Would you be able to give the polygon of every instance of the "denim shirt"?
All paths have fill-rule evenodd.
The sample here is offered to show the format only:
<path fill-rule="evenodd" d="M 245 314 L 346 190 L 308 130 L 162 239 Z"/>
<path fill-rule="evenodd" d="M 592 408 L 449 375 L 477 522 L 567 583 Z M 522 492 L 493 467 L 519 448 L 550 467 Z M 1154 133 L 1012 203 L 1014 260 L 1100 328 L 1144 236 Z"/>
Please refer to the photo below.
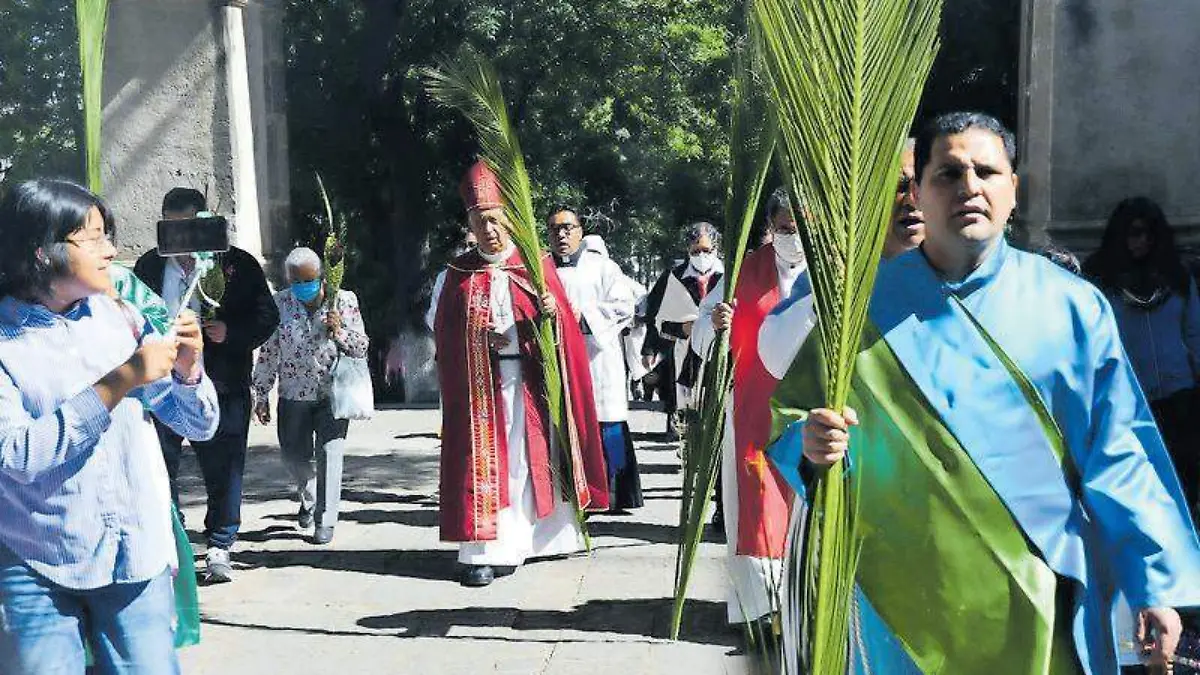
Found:
<path fill-rule="evenodd" d="M 1189 294 L 1186 299 L 1173 292 L 1165 302 L 1150 312 L 1131 306 L 1117 294 L 1109 293 L 1122 342 L 1148 400 L 1157 401 L 1195 385 L 1195 365 L 1200 361 L 1200 305 L 1195 284 L 1190 282 Z"/>
<path fill-rule="evenodd" d="M 150 329 L 141 316 L 106 296 L 89 297 L 62 315 L 8 296 L 0 300 L 0 544 L 53 583 L 69 589 L 94 589 L 115 583 L 147 581 L 177 564 L 172 529 L 168 482 L 159 444 L 148 411 L 187 438 L 208 439 L 216 432 L 219 414 L 215 390 L 205 375 L 197 385 L 181 384 L 170 376 L 134 390 L 110 413 L 92 388 L 95 383 L 127 360 Z"/>

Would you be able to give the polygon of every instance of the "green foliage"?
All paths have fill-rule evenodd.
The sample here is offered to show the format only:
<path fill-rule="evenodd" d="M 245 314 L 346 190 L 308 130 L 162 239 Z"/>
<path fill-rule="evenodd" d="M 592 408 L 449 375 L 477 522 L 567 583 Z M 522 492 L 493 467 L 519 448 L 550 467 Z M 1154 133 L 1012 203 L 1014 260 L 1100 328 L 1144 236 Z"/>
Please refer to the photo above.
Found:
<path fill-rule="evenodd" d="M 680 511 L 680 537 L 676 564 L 674 604 L 671 631 L 672 639 L 678 639 L 687 592 L 695 557 L 702 539 L 705 518 L 718 475 L 726 429 L 726 410 L 738 355 L 731 354 L 729 332 L 719 330 L 710 348 L 697 392 L 699 423 L 688 426 L 684 459 L 684 473 Z M 730 134 L 730 161 L 724 222 L 735 227 L 732 250 L 727 260 L 728 273 L 725 277 L 725 301 L 731 303 L 735 296 L 742 263 L 776 145 L 776 133 L 765 88 L 751 69 L 751 57 L 743 53 L 737 59 L 736 75 L 732 87 L 733 115 Z"/>
<path fill-rule="evenodd" d="M 41 176 L 63 176 L 80 181 L 84 180 L 83 121 L 80 106 L 82 85 L 74 4 L 66 2 L 45 2 L 41 0 L 6 0 L 0 3 L 0 109 L 0 176 L 6 181 L 19 181 Z"/>
<path fill-rule="evenodd" d="M 471 125 L 433 103 L 420 85 L 419 70 L 467 42 L 489 57 L 501 75 L 513 123 L 520 129 L 530 177 L 534 212 L 540 222 L 556 201 L 578 204 L 593 230 L 604 236 L 627 271 L 649 282 L 677 252 L 679 227 L 696 218 L 718 218 L 727 150 L 729 55 L 724 43 L 737 18 L 732 0 L 576 2 L 501 3 L 470 0 L 340 3 L 288 0 L 286 17 L 292 201 L 296 240 L 317 247 L 325 235 L 323 209 L 311 172 L 318 166 L 331 194 L 337 195 L 338 216 L 353 225 L 347 235 L 347 284 L 360 293 L 368 325 L 377 336 L 388 335 L 423 314 L 430 281 L 463 237 L 466 223 L 456 187 L 478 149 Z"/>
<path fill-rule="evenodd" d="M 894 196 L 899 159 L 937 49 L 942 0 L 751 0 L 751 23 L 767 68 L 793 193 L 802 195 L 811 218 L 802 232 L 819 321 L 816 333 L 825 364 L 826 408 L 840 411 L 845 407 Z M 840 461 L 817 478 L 807 535 L 801 617 L 807 670 L 818 675 L 840 675 L 846 671 L 850 613 L 859 549 L 853 487 Z"/>
<path fill-rule="evenodd" d="M 332 204 L 320 174 L 314 173 L 325 211 L 327 231 L 324 242 L 322 264 L 325 281 L 325 305 L 330 311 L 336 307 L 338 294 L 342 287 L 345 273 L 345 242 L 346 230 L 343 223 L 339 223 L 335 218 Z"/>
<path fill-rule="evenodd" d="M 102 89 L 109 0 L 76 0 L 76 14 L 81 72 L 85 136 L 86 170 L 88 187 L 94 192 L 101 193 L 101 132 L 103 112 Z"/>

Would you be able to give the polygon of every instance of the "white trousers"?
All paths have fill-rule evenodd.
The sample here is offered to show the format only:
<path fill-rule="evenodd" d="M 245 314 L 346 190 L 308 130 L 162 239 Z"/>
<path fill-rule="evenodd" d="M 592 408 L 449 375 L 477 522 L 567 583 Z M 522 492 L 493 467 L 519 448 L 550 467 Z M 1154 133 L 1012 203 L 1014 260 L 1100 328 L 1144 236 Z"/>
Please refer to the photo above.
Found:
<path fill-rule="evenodd" d="M 559 489 L 555 485 L 556 510 L 541 521 L 537 519 L 525 437 L 526 428 L 521 363 L 514 360 L 501 360 L 500 364 L 502 403 L 505 416 L 508 448 L 508 483 L 510 504 L 498 513 L 497 539 L 490 541 L 460 543 L 458 559 L 460 563 L 471 565 L 520 566 L 527 558 L 569 554 L 582 550 L 585 545 L 571 502 L 562 501 Z"/>
<path fill-rule="evenodd" d="M 763 617 L 778 609 L 778 595 L 782 582 L 783 561 L 769 558 L 738 555 L 737 550 L 739 527 L 738 489 L 737 472 L 745 468 L 737 466 L 736 450 L 733 432 L 732 407 L 728 406 L 726 412 L 726 430 L 723 443 L 721 476 L 727 548 L 727 565 L 730 576 L 730 585 L 727 598 L 727 614 L 729 623 L 743 623 Z"/>

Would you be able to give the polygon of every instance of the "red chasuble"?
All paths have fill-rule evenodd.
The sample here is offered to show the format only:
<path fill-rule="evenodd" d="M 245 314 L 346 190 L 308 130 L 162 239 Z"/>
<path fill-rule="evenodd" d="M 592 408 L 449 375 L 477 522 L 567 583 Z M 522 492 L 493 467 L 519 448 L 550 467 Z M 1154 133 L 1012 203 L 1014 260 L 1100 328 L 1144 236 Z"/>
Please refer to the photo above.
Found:
<path fill-rule="evenodd" d="M 440 534 L 443 542 L 496 540 L 498 512 L 511 504 L 508 488 L 508 454 L 498 363 L 489 346 L 491 285 L 493 278 L 484 259 L 474 251 L 456 259 L 449 265 L 436 316 L 435 337 L 443 413 L 440 489 Z M 571 482 L 580 504 L 591 511 L 608 509 L 607 473 L 594 400 L 586 344 L 577 323 L 560 319 L 557 324 L 560 365 L 568 396 L 567 411 L 574 471 Z M 509 280 L 521 358 L 526 413 L 526 445 L 538 519 L 548 516 L 556 509 L 550 463 L 550 429 L 539 352 L 532 327 L 540 303 L 516 251 L 501 267 Z M 569 313 L 569 302 L 549 256 L 542 259 L 547 284 L 561 311 Z"/>
<path fill-rule="evenodd" d="M 771 469 L 763 452 L 770 438 L 772 420 L 770 400 L 777 383 L 762 363 L 758 349 L 758 335 L 765 318 L 780 301 L 774 246 L 766 245 L 745 257 L 735 296 L 737 303 L 730 335 L 731 351 L 735 359 L 733 391 L 733 420 L 739 508 L 737 555 L 781 559 L 784 555 L 792 495 L 790 488 Z"/>

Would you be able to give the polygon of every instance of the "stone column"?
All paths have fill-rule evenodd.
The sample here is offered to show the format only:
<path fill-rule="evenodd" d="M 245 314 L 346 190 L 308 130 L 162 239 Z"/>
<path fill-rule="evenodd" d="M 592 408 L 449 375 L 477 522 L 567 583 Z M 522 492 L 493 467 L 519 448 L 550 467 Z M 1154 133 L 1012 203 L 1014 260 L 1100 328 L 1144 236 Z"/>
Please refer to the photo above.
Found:
<path fill-rule="evenodd" d="M 262 259 L 262 237 L 260 223 L 254 137 L 245 32 L 244 28 L 246 0 L 229 0 L 221 10 L 225 56 L 226 96 L 229 106 L 231 163 L 236 195 L 240 204 L 234 225 L 236 232 L 236 245 L 257 257 Z"/>
<path fill-rule="evenodd" d="M 1196 241 L 1200 222 L 1200 193 L 1195 184 L 1200 171 L 1200 69 L 1193 67 L 1200 59 L 1200 3 L 1163 0 L 1026 0 L 1023 11 L 1021 135 L 1022 213 L 1035 232 L 1048 234 L 1061 243 L 1082 251 L 1095 248 L 1112 207 L 1126 196 L 1145 195 L 1159 201 L 1184 241 Z"/>
<path fill-rule="evenodd" d="M 272 0 L 265 9 L 241 0 L 111 0 L 104 80 L 103 177 L 107 198 L 117 214 L 121 259 L 129 260 L 154 246 L 154 226 L 160 215 L 161 198 L 174 186 L 192 187 L 206 194 L 210 209 L 230 218 L 236 229 L 234 243 L 260 257 L 278 242 L 287 242 L 287 182 L 274 179 L 264 185 L 261 177 L 287 173 L 286 123 L 274 125 L 284 130 L 283 143 L 265 128 L 272 115 L 282 115 L 283 66 L 281 32 L 282 13 Z M 263 81 L 276 82 L 274 92 L 264 90 Z M 252 41 L 266 34 L 274 39 Z"/>

